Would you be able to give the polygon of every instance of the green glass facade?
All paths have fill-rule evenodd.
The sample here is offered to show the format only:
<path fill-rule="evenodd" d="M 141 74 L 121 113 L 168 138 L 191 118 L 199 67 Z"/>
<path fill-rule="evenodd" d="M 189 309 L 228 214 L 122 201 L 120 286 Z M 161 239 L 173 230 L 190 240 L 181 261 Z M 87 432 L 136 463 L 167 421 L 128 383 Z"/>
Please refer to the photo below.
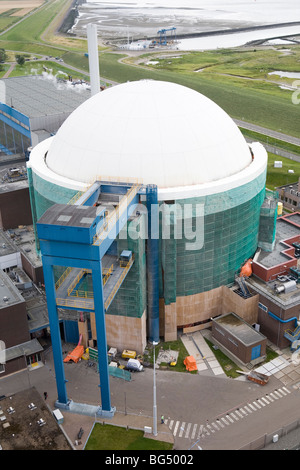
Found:
<path fill-rule="evenodd" d="M 184 236 L 177 239 L 161 240 L 160 287 L 160 297 L 164 299 L 166 305 L 176 301 L 176 297 L 192 295 L 211 290 L 220 286 L 232 283 L 236 274 L 246 260 L 253 256 L 257 248 L 261 207 L 265 198 L 265 172 L 254 181 L 227 192 L 176 202 L 183 207 L 183 204 L 203 205 L 203 216 L 199 226 L 203 223 L 202 244 L 198 249 L 187 249 L 191 246 L 191 241 Z M 191 224 L 195 232 L 197 222 L 196 217 L 192 216 Z M 176 229 L 174 224 L 173 232 L 177 233 Z"/>
<path fill-rule="evenodd" d="M 265 199 L 265 189 L 266 171 L 254 180 L 239 187 L 221 193 L 195 198 L 173 201 L 169 201 L 170 217 L 167 228 L 171 236 L 166 237 L 162 234 L 165 229 L 161 210 L 160 214 L 160 259 L 159 268 L 160 290 L 159 295 L 167 305 L 176 302 L 176 298 L 201 293 L 233 282 L 235 275 L 245 261 L 254 255 L 258 245 L 259 228 L 262 206 Z M 141 215 L 128 221 L 125 235 L 121 233 L 117 240 L 118 251 L 131 250 L 134 254 L 135 262 L 108 310 L 109 314 L 141 318 L 147 306 L 147 287 L 146 274 L 147 270 L 145 230 L 146 215 Z M 29 169 L 29 183 L 34 219 L 38 220 L 45 210 L 55 203 L 68 203 L 77 192 L 44 181 Z M 190 224 L 191 231 L 195 232 L 197 228 L 201 227 L 201 238 L 199 246 L 194 246 L 193 241 L 186 236 L 182 227 L 186 222 Z M 186 205 L 191 207 L 191 213 L 184 213 Z M 201 216 L 197 212 L 197 206 L 201 208 Z M 178 210 L 172 211 L 176 205 Z M 140 236 L 136 235 L 140 229 Z"/>
<path fill-rule="evenodd" d="M 28 176 L 29 190 L 31 205 L 33 220 L 33 224 L 35 235 L 37 251 L 39 252 L 39 244 L 36 229 L 36 223 L 44 213 L 48 209 L 54 204 L 68 204 L 71 199 L 76 195 L 77 191 L 62 187 L 49 182 L 41 178 L 33 172 L 31 168 L 27 169 Z"/>

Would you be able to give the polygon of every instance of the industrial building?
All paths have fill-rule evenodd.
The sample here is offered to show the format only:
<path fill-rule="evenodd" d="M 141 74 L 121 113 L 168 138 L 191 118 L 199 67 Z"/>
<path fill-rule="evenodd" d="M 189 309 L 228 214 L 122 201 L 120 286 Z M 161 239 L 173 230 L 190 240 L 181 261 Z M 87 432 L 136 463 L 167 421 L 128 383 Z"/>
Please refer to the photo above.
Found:
<path fill-rule="evenodd" d="M 117 256 L 124 250 L 133 251 L 135 259 L 133 266 L 106 312 L 107 337 L 110 344 L 120 347 L 126 346 L 142 352 L 147 341 L 147 275 L 146 257 L 148 241 L 141 237 L 132 237 L 130 231 L 136 232 L 137 224 L 143 234 L 146 217 L 143 212 L 146 202 L 146 186 L 154 184 L 157 188 L 157 199 L 161 214 L 158 261 L 159 285 L 159 308 L 160 336 L 168 340 L 177 339 L 177 330 L 189 325 L 204 327 L 217 312 L 220 289 L 234 281 L 236 273 L 247 259 L 253 256 L 258 244 L 260 213 L 265 197 L 265 187 L 267 156 L 265 149 L 257 142 L 249 146 L 230 117 L 214 103 L 199 93 L 182 86 L 164 82 L 145 80 L 116 86 L 97 94 L 78 107 L 64 123 L 55 136 L 43 141 L 32 150 L 28 165 L 29 183 L 35 224 L 53 204 L 69 204 L 74 197 L 87 191 L 96 181 L 100 185 L 100 195 L 96 203 L 105 208 L 119 203 L 116 184 L 128 186 L 140 185 L 138 206 L 127 221 L 127 236 L 117 237 L 110 249 Z M 171 236 L 165 237 L 166 226 L 169 230 Z M 167 211 L 170 216 L 165 226 L 165 218 Z M 86 344 L 95 338 L 86 337 Z"/>
<path fill-rule="evenodd" d="M 148 341 L 175 340 L 179 334 L 210 327 L 214 329 L 226 317 L 226 334 L 232 338 L 221 346 L 234 356 L 233 340 L 238 344 L 237 359 L 254 364 L 263 360 L 267 338 L 279 347 L 289 347 L 293 342 L 299 314 L 298 284 L 294 276 L 297 265 L 297 244 L 300 240 L 300 227 L 295 214 L 277 218 L 278 195 L 265 190 L 267 153 L 260 143 L 248 144 L 230 117 L 213 102 L 197 92 L 176 84 L 149 80 L 114 86 L 85 100 L 64 122 L 55 135 L 43 140 L 32 149 L 27 167 L 35 246 L 14 256 L 35 284 L 45 283 L 47 298 L 47 315 L 43 304 L 38 322 L 33 324 L 34 314 L 27 326 L 31 339 L 50 326 L 53 349 L 55 353 L 58 406 L 69 406 L 62 363 L 61 333 L 66 341 L 99 349 L 99 370 L 101 378 L 102 412 L 113 413 L 110 403 L 106 354 L 108 345 L 119 350 L 130 349 L 143 353 Z M 240 333 L 246 326 L 248 336 L 256 335 L 257 343 L 246 344 Z M 251 273 L 242 274 L 245 262 L 251 265 Z M 238 317 L 242 328 L 234 328 Z M 13 245 L 19 240 L 14 234 Z"/>
<path fill-rule="evenodd" d="M 0 352 L 4 351 L 0 356 L 0 376 L 8 375 L 26 367 L 30 368 L 34 365 L 38 366 L 38 363 L 43 363 L 44 350 L 38 339 L 34 337 L 30 334 L 28 320 L 28 313 L 26 307 L 26 301 L 21 292 L 7 274 L 0 270 L 0 319 L 1 341 Z"/>
<path fill-rule="evenodd" d="M 229 351 L 243 363 L 246 364 L 251 362 L 254 363 L 257 358 L 261 362 L 266 355 L 267 338 L 237 315 L 231 312 L 220 316 L 213 320 L 212 325 L 212 335 L 215 340 Z"/>
<path fill-rule="evenodd" d="M 64 309 L 77 312 L 77 323 L 65 318 L 66 329 L 73 332 L 73 343 L 80 338 L 84 345 L 98 348 L 103 411 L 111 413 L 106 356 L 107 344 L 119 349 L 128 348 L 142 353 L 148 341 L 177 340 L 178 330 L 201 329 L 211 325 L 211 318 L 220 314 L 220 300 L 226 290 L 227 307 L 240 304 L 237 314 L 241 313 L 245 304 L 251 305 L 248 314 L 252 321 L 257 311 L 257 298 L 244 299 L 231 288 L 242 266 L 255 252 L 260 242 L 272 246 L 274 242 L 276 217 L 270 212 L 267 216 L 269 230 L 260 232 L 261 209 L 266 199 L 265 186 L 268 154 L 259 142 L 248 145 L 232 119 L 216 104 L 198 92 L 176 84 L 150 80 L 121 84 L 95 94 L 78 107 L 64 122 L 55 136 L 45 139 L 32 149 L 27 167 L 37 251 L 42 259 L 53 348 L 57 355 L 58 402 L 65 407 L 68 401 L 62 364 L 58 311 Z"/>
<path fill-rule="evenodd" d="M 22 162 L 24 163 L 18 162 L 18 166 L 4 167 L 0 169 L 0 228 L 5 230 L 17 227 L 20 225 L 32 225 L 32 218 L 29 193 L 27 174 L 25 163 L 25 161 Z"/>
<path fill-rule="evenodd" d="M 274 296 L 288 295 L 297 285 L 290 271 L 297 264 L 295 247 L 290 247 L 290 239 L 281 228 L 287 226 L 277 216 L 278 196 L 266 190 L 267 151 L 258 143 L 248 144 L 232 119 L 215 103 L 198 92 L 178 84 L 152 80 L 129 82 L 100 91 L 100 79 L 96 76 L 91 82 L 91 96 L 81 96 L 81 101 L 59 126 L 56 114 L 57 132 L 46 126 L 30 152 L 27 167 L 32 223 L 35 245 L 2 259 L 2 266 L 14 280 L 26 279 L 16 271 L 21 267 L 36 286 L 44 284 L 47 300 L 47 313 L 43 297 L 35 306 L 26 299 L 27 333 L 32 341 L 50 326 L 58 393 L 57 407 L 70 407 L 64 373 L 61 339 L 62 332 L 65 341 L 98 350 L 98 363 L 101 382 L 101 408 L 91 412 L 114 414 L 110 401 L 107 356 L 108 345 L 119 350 L 130 349 L 142 354 L 148 342 L 177 340 L 179 334 L 218 326 L 228 338 L 223 346 L 225 350 L 236 341 L 239 361 L 257 363 L 264 359 L 267 337 L 279 345 L 292 342 L 283 328 L 277 340 L 269 323 L 294 325 L 298 316 L 293 308 L 283 316 L 276 310 Z M 22 228 L 6 229 L 15 220 L 7 221 L 5 236 L 12 237 L 13 246 L 26 241 L 27 224 Z M 279 290 L 277 283 L 270 296 L 274 303 L 267 303 L 263 290 L 269 289 L 272 275 L 282 284 Z M 97 56 L 96 33 L 91 27 L 88 34 L 94 33 L 94 54 L 89 54 L 90 66 L 94 65 L 91 56 Z M 3 183 L 3 192 L 8 193 L 7 184 L 15 184 L 13 171 Z M 300 234 L 300 225 L 288 223 L 288 235 L 295 229 Z M 252 341 L 247 343 L 243 337 L 245 330 Z M 279 269 L 283 256 L 285 269 Z M 282 250 L 282 242 L 288 245 L 287 250 Z"/>
<path fill-rule="evenodd" d="M 59 80 L 51 74 L 51 70 L 45 71 L 43 75 L 34 75 L 8 78 L 0 80 L 0 159 L 9 155 L 14 155 L 25 156 L 28 148 L 35 145 L 56 132 L 63 122 L 70 114 L 74 109 L 91 96 L 90 87 L 72 84 L 69 80 Z"/>
<path fill-rule="evenodd" d="M 300 182 L 298 178 L 298 181 L 294 183 L 281 186 L 277 188 L 277 189 L 281 203 L 282 202 L 283 206 L 290 210 L 295 211 L 299 210 L 300 204 Z"/>
<path fill-rule="evenodd" d="M 252 265 L 253 275 L 246 281 L 252 292 L 259 295 L 258 313 L 257 322 L 260 326 L 260 331 L 267 336 L 270 341 L 281 349 L 289 347 L 295 351 L 299 346 L 298 342 L 300 335 L 298 324 L 300 315 L 299 259 L 300 253 L 300 213 L 293 214 L 288 214 L 278 218 L 276 224 L 276 235 L 274 249 L 268 252 L 258 249 L 253 259 Z"/>

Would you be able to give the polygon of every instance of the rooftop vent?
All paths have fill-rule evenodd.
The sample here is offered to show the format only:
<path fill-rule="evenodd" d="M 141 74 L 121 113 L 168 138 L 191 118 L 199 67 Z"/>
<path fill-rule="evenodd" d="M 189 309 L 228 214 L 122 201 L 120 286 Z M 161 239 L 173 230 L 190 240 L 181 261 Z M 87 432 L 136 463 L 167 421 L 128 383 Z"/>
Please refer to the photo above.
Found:
<path fill-rule="evenodd" d="M 39 426 L 42 426 L 46 424 L 46 421 L 45 420 L 41 418 L 41 419 L 38 420 L 37 423 Z"/>

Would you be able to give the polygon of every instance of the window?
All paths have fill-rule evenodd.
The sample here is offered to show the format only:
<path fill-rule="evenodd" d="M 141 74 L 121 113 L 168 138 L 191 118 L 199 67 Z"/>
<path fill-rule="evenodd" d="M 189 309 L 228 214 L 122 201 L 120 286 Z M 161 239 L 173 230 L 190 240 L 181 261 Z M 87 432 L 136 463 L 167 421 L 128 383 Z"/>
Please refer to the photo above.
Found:
<path fill-rule="evenodd" d="M 228 337 L 228 340 L 237 347 L 238 347 L 238 345 L 232 338 Z"/>
<path fill-rule="evenodd" d="M 268 310 L 267 306 L 266 306 L 263 304 L 259 302 L 258 305 L 259 308 L 266 312 L 268 312 Z"/>

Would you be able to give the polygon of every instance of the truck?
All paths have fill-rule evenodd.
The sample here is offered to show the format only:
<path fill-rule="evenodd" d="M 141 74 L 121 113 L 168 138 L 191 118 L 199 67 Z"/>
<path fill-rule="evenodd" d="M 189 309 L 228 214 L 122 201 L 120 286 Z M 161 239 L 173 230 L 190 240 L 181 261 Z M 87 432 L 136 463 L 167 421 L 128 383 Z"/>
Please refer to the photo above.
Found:
<path fill-rule="evenodd" d="M 140 362 L 139 360 L 130 358 L 127 363 L 126 368 L 127 370 L 134 371 L 143 371 L 143 366 Z"/>

